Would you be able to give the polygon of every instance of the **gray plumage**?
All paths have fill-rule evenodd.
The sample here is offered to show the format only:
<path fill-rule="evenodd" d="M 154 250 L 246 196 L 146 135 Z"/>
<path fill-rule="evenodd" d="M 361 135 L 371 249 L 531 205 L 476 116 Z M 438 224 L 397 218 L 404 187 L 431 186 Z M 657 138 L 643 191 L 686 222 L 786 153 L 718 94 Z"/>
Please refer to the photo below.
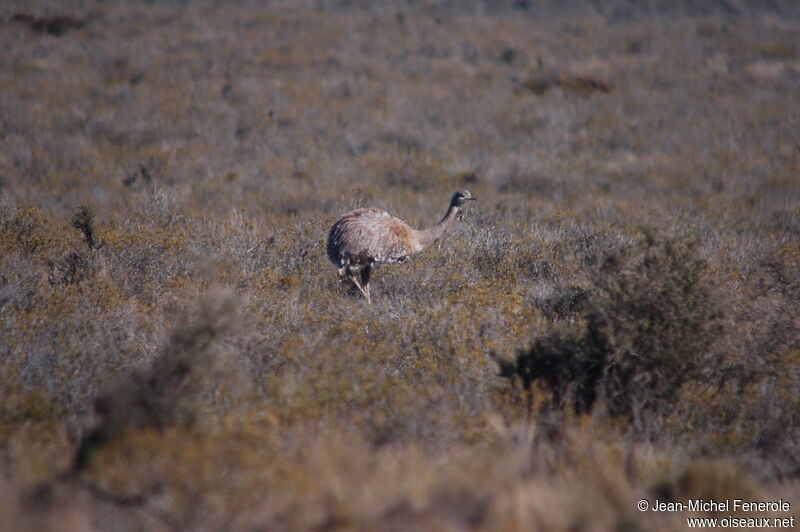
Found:
<path fill-rule="evenodd" d="M 328 237 L 327 252 L 330 259 L 339 270 L 340 275 L 347 275 L 370 304 L 369 279 L 373 265 L 384 263 L 402 263 L 421 251 L 444 234 L 450 226 L 459 210 L 467 201 L 476 200 L 469 191 L 463 190 L 455 193 L 452 198 L 447 212 L 440 222 L 434 226 L 423 230 L 415 230 L 401 220 L 375 208 L 368 208 L 353 210 L 340 217 L 331 229 Z"/>

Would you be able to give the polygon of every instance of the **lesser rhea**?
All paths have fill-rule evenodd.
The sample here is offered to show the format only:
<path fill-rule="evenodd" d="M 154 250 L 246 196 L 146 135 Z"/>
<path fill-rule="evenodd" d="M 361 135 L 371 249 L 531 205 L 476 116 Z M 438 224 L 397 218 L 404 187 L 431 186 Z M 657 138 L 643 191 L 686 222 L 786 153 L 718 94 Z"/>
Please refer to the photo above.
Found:
<path fill-rule="evenodd" d="M 415 230 L 398 218 L 376 208 L 364 208 L 351 211 L 341 216 L 332 227 L 328 237 L 327 250 L 328 256 L 338 269 L 340 275 L 346 275 L 352 281 L 369 303 L 371 304 L 369 282 L 373 265 L 384 263 L 402 263 L 421 251 L 442 236 L 452 224 L 460 208 L 468 201 L 477 199 L 467 190 L 461 190 L 454 194 L 445 215 L 438 224 L 423 230 Z"/>

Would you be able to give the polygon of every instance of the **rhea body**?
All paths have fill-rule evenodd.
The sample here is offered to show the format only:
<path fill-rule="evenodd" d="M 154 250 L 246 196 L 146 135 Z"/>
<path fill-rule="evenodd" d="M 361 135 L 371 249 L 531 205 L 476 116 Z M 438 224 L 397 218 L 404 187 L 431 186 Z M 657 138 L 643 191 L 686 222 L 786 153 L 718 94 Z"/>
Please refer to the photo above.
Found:
<path fill-rule="evenodd" d="M 351 211 L 341 216 L 332 227 L 328 236 L 327 250 L 328 256 L 338 269 L 340 275 L 347 276 L 354 284 L 370 304 L 371 302 L 369 284 L 372 268 L 378 264 L 391 263 L 403 263 L 441 237 L 450 227 L 454 221 L 458 212 L 466 202 L 476 200 L 467 189 L 454 193 L 446 213 L 439 223 L 429 228 L 421 230 L 414 229 L 398 218 L 376 208 L 364 208 Z"/>

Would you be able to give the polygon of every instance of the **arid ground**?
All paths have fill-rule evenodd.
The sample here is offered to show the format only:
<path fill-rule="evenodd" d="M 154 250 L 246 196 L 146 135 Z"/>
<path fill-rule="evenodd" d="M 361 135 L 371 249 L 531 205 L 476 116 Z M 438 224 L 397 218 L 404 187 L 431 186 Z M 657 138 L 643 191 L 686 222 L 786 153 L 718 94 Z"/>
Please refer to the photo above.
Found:
<path fill-rule="evenodd" d="M 7 1 L 0 3 L 0 529 L 37 531 L 288 530 L 683 531 L 689 517 L 793 517 L 800 507 L 800 3 L 789 1 L 626 2 L 470 1 L 349 2 Z M 448 235 L 407 264 L 383 266 L 373 274 L 371 307 L 338 274 L 324 253 L 327 231 L 339 215 L 357 206 L 381 207 L 419 228 L 439 221 L 454 191 L 465 187 L 478 197 Z M 641 512 L 637 501 L 734 500 L 791 502 L 790 511 Z"/>

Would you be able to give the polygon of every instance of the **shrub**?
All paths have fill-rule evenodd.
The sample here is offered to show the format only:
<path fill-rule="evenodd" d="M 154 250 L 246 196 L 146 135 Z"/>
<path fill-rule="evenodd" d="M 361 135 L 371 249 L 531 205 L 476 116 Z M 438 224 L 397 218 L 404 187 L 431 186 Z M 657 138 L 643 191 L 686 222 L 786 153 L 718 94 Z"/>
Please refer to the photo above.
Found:
<path fill-rule="evenodd" d="M 506 360 L 499 357 L 494 357 L 500 368 L 500 376 L 517 381 L 525 392 L 528 412 L 532 408 L 534 385 L 535 381 L 541 381 L 552 396 L 553 403 L 560 404 L 569 398 L 574 401 L 577 409 L 583 411 L 589 409 L 595 401 L 598 382 L 602 369 L 596 362 L 586 355 L 585 338 L 570 327 L 553 330 L 547 335 L 537 339 L 530 348 L 520 350 L 512 360 Z"/>
<path fill-rule="evenodd" d="M 657 239 L 647 235 L 640 245 L 627 252 L 617 252 L 608 256 L 592 278 L 592 288 L 578 324 L 557 329 L 538 339 L 527 349 L 519 350 L 513 360 L 498 360 L 501 376 L 519 381 L 529 395 L 535 381 L 540 381 L 558 404 L 572 403 L 578 412 L 589 411 L 599 399 L 605 403 L 611 415 L 622 415 L 641 422 L 643 413 L 662 411 L 675 400 L 684 383 L 703 378 L 705 365 L 722 330 L 722 318 L 717 306 L 713 286 L 706 275 L 706 265 L 697 256 L 692 245 L 678 240 Z"/>
<path fill-rule="evenodd" d="M 697 255 L 692 244 L 676 240 L 657 240 L 647 234 L 642 246 L 629 257 L 609 256 L 593 281 L 595 292 L 587 314 L 586 345 L 589 357 L 603 367 L 603 396 L 613 413 L 633 415 L 637 409 L 656 410 L 674 401 L 683 382 L 704 378 L 703 370 L 709 360 L 714 342 L 722 335 L 722 314 L 718 306 L 718 297 L 706 273 L 706 265 Z"/>
<path fill-rule="evenodd" d="M 71 225 L 83 234 L 87 244 L 90 249 L 94 248 L 96 244 L 94 222 L 94 214 L 91 208 L 82 205 L 74 214 L 71 220 Z"/>

